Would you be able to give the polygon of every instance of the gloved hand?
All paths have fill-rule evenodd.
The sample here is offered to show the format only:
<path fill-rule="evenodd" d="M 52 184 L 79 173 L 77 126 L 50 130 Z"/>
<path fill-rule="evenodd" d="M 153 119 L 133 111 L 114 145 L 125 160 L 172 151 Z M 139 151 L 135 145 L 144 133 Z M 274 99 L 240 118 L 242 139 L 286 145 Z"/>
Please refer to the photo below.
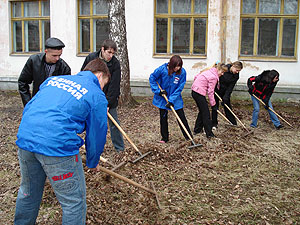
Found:
<path fill-rule="evenodd" d="M 168 101 L 166 105 L 164 106 L 167 108 L 171 108 L 171 106 L 174 107 L 174 104 Z"/>
<path fill-rule="evenodd" d="M 166 96 L 167 96 L 167 92 L 165 90 L 161 90 L 159 94 L 161 96 L 165 95 Z"/>
<path fill-rule="evenodd" d="M 210 108 L 214 111 L 217 111 L 218 109 L 217 104 L 215 104 L 215 105 Z"/>

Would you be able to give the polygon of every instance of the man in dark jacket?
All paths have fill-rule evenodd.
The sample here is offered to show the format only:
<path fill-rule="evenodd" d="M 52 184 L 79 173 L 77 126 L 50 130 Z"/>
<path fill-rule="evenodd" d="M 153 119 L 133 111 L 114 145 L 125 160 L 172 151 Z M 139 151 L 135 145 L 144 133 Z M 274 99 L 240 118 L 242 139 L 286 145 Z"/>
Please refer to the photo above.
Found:
<path fill-rule="evenodd" d="M 62 59 L 60 57 L 62 53 L 62 48 L 66 46 L 64 44 L 61 40 L 52 37 L 47 39 L 45 43 L 45 53 L 41 53 L 30 56 L 25 65 L 22 71 L 18 80 L 18 86 L 19 92 L 21 96 L 24 107 L 38 91 L 40 86 L 47 78 L 51 76 L 64 75 L 71 75 L 71 70 L 67 63 Z M 29 85 L 33 82 L 33 87 L 32 94 L 30 93 L 30 89 Z"/>
<path fill-rule="evenodd" d="M 234 62 L 226 65 L 228 68 L 228 72 L 226 72 L 220 77 L 219 82 L 219 86 L 220 84 L 219 90 L 216 86 L 215 92 L 222 98 L 222 103 L 221 103 L 224 107 L 225 114 L 227 119 L 234 125 L 238 125 L 234 116 L 230 111 L 224 104 L 225 104 L 231 109 L 230 97 L 234 87 L 236 84 L 239 78 L 239 72 L 243 69 L 243 65 L 240 61 L 236 61 Z M 213 129 L 214 131 L 217 127 L 218 123 L 217 118 L 218 114 L 216 110 L 212 110 L 212 121 Z M 219 107 L 219 99 L 215 94 L 215 97 L 217 108 Z"/>
<path fill-rule="evenodd" d="M 251 97 L 253 104 L 253 108 L 254 106 L 252 117 L 252 122 L 249 126 L 255 128 L 257 127 L 257 123 L 259 111 L 259 100 L 256 99 L 253 95 L 254 95 L 263 101 L 265 105 L 265 109 L 269 111 L 268 112 L 270 116 L 270 118 L 276 129 L 281 129 L 283 126 L 280 122 L 275 113 L 273 113 L 269 108 L 273 109 L 270 98 L 279 80 L 279 73 L 275 70 L 267 70 L 257 76 L 253 76 L 248 79 L 247 85 L 249 89 L 248 91 L 251 96 Z"/>
<path fill-rule="evenodd" d="M 105 40 L 102 45 L 100 50 L 89 54 L 86 58 L 82 66 L 81 70 L 83 70 L 86 65 L 92 60 L 96 58 L 100 58 L 105 62 L 109 69 L 111 76 L 110 82 L 104 86 L 103 90 L 106 96 L 108 103 L 108 111 L 111 115 L 117 122 L 119 124 L 117 113 L 118 99 L 119 99 L 120 91 L 121 72 L 120 65 L 119 61 L 114 55 L 117 49 L 116 43 L 111 40 Z M 124 144 L 123 137 L 119 129 L 115 126 L 111 120 L 109 120 L 109 125 L 111 137 L 112 142 L 117 152 L 124 150 Z"/>

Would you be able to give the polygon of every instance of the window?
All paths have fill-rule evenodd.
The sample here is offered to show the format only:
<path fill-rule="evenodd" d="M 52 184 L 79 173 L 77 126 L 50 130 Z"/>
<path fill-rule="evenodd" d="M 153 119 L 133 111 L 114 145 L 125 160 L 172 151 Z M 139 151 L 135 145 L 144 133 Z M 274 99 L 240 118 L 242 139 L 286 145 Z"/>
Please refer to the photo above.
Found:
<path fill-rule="evenodd" d="M 39 52 L 44 51 L 45 40 L 50 37 L 50 5 L 49 0 L 41 0 L 39 1 L 17 1 L 11 2 L 11 18 L 12 40 L 12 53 L 22 53 Z"/>
<path fill-rule="evenodd" d="M 242 0 L 241 13 L 241 24 L 240 47 L 240 57 L 263 58 L 287 59 L 296 59 L 297 45 L 298 15 L 298 0 Z"/>
<path fill-rule="evenodd" d="M 154 54 L 158 55 L 175 54 L 205 56 L 206 54 L 207 9 L 207 0 L 155 0 L 155 9 L 154 18 L 155 22 L 154 27 Z"/>
<path fill-rule="evenodd" d="M 79 40 L 79 53 L 86 53 L 93 52 L 100 49 L 102 45 L 103 41 L 109 38 L 109 33 L 108 10 L 108 0 L 78 0 L 78 6 L 79 14 L 78 12 Z"/>

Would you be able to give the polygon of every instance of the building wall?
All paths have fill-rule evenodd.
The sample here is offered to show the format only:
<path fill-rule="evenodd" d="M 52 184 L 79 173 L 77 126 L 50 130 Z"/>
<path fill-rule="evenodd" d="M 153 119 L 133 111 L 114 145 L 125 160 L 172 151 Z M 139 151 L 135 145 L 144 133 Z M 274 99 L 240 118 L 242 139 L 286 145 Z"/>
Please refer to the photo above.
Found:
<path fill-rule="evenodd" d="M 160 65 L 168 61 L 168 58 L 153 58 L 154 0 L 126 0 L 126 12 L 127 34 L 129 56 L 130 72 L 131 79 L 133 83 L 142 82 L 146 83 L 151 72 Z M 226 15 L 222 15 L 224 5 L 222 5 L 223 1 L 217 0 L 210 0 L 208 7 L 209 11 L 208 16 L 207 57 L 203 59 L 197 58 L 184 58 L 184 67 L 187 71 L 187 79 L 190 83 L 198 72 L 206 67 L 210 66 L 217 60 L 221 60 L 222 46 L 221 37 L 224 35 L 221 29 L 222 21 L 226 20 L 225 62 L 238 60 L 238 52 L 240 20 L 239 14 L 240 10 L 240 0 L 227 0 L 227 10 Z M 70 66 L 72 70 L 72 74 L 76 74 L 80 69 L 85 57 L 77 56 L 77 34 L 78 30 L 77 19 L 77 1 L 73 0 L 50 0 L 51 35 L 54 37 L 60 38 L 65 44 L 62 57 Z M 21 56 L 16 56 L 10 55 L 10 5 L 8 1 L 0 0 L 0 17 L 2 22 L 0 28 L 0 89 L 7 85 L 3 83 L 15 83 L 29 55 Z M 249 76 L 260 74 L 264 69 L 277 69 L 281 75 L 278 87 L 283 87 L 300 88 L 300 62 L 244 61 L 244 68 L 241 72 L 238 84 L 244 86 Z M 300 55 L 300 36 L 298 33 L 298 59 Z"/>

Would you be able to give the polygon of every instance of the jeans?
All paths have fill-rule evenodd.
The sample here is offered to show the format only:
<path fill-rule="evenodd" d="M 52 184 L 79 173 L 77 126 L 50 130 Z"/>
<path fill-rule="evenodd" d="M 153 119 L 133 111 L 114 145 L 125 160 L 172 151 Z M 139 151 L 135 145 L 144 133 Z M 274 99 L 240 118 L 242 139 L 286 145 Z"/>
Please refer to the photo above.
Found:
<path fill-rule="evenodd" d="M 81 225 L 85 224 L 86 218 L 86 190 L 84 173 L 81 158 L 79 154 L 74 156 L 60 157 L 47 156 L 24 150 L 19 148 L 18 152 L 21 175 L 21 182 L 16 202 L 16 206 L 14 222 L 15 225 L 34 225 L 38 215 L 40 204 L 42 199 L 45 181 L 47 176 L 62 209 L 63 214 L 62 219 L 62 225 Z"/>
<path fill-rule="evenodd" d="M 259 103 L 260 105 L 259 100 L 258 100 L 254 97 L 251 94 L 251 98 L 253 103 L 254 110 L 253 108 L 252 121 L 253 122 L 249 125 L 252 127 L 257 127 L 257 122 L 260 108 Z M 269 109 L 268 108 L 268 112 L 270 116 L 270 118 L 273 124 L 277 127 L 280 125 L 280 122 L 275 114 Z M 268 104 L 271 109 L 273 109 L 270 99 L 268 103 Z"/>
<path fill-rule="evenodd" d="M 125 150 L 124 149 L 124 143 L 122 134 L 114 123 L 109 119 L 109 124 L 111 139 L 114 146 L 117 152 Z M 117 112 L 117 108 L 111 108 L 110 107 L 109 112 L 114 119 L 119 125 L 120 123 L 118 119 Z"/>

